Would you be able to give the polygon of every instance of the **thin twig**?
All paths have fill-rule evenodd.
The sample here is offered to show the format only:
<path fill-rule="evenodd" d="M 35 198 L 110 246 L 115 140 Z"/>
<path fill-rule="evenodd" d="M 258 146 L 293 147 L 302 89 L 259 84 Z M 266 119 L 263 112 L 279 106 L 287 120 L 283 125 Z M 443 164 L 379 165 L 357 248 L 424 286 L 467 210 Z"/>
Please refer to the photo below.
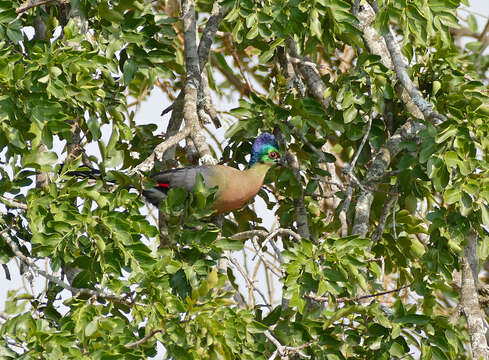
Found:
<path fill-rule="evenodd" d="M 283 274 L 281 274 L 281 270 L 279 269 L 265 258 L 255 238 L 253 238 L 252 241 L 254 248 L 252 249 L 248 247 L 245 248 L 252 250 L 253 250 L 263 263 L 266 268 L 276 275 L 279 279 L 283 277 Z"/>
<path fill-rule="evenodd" d="M 485 51 L 485 50 L 489 44 L 489 36 L 487 36 L 487 34 L 489 30 L 489 20 L 487 20 L 484 28 L 480 35 L 479 34 L 478 40 L 481 41 L 481 46 L 479 50 L 477 51 L 479 52 L 476 59 L 475 63 L 474 63 L 477 68 L 479 66 L 483 55 Z"/>
<path fill-rule="evenodd" d="M 376 229 L 371 238 L 372 242 L 376 242 L 380 240 L 382 236 L 388 215 L 390 211 L 397 199 L 397 194 L 393 194 L 388 196 L 384 207 L 383 212 L 379 220 L 379 223 Z"/>
<path fill-rule="evenodd" d="M 395 289 L 381 292 L 377 293 L 364 295 L 352 298 L 347 298 L 343 297 L 339 298 L 335 298 L 336 303 L 351 302 L 356 302 L 360 300 L 385 295 L 391 293 L 398 292 L 403 289 L 407 288 L 412 284 L 408 284 L 403 286 L 402 286 Z M 304 297 L 311 299 L 318 302 L 329 302 L 329 297 L 325 297 L 316 295 L 312 293 L 308 294 L 304 294 Z"/>
<path fill-rule="evenodd" d="M 172 104 L 168 106 L 168 107 L 164 109 L 160 115 L 161 116 L 163 116 L 168 113 L 172 111 L 174 107 L 174 103 L 172 103 Z"/>
<path fill-rule="evenodd" d="M 0 196 L 0 201 L 12 208 L 22 209 L 23 210 L 27 210 L 28 208 L 26 204 L 16 201 L 12 199 L 5 198 L 4 196 Z"/>
<path fill-rule="evenodd" d="M 168 149 L 177 144 L 181 141 L 185 139 L 190 133 L 190 128 L 186 127 L 183 130 L 177 133 L 158 145 L 153 151 L 151 155 L 131 170 L 128 172 L 131 174 L 141 171 L 142 172 L 150 171 L 153 167 L 155 159 L 161 160 L 164 153 Z"/>
<path fill-rule="evenodd" d="M 158 333 L 162 333 L 164 331 L 160 329 L 159 329 L 151 331 L 148 335 L 139 340 L 125 345 L 126 347 L 131 348 L 137 347 L 141 345 L 149 340 Z"/>
<path fill-rule="evenodd" d="M 16 9 L 16 13 L 19 14 L 24 12 L 32 8 L 46 4 L 52 2 L 57 1 L 59 0 L 43 0 L 36 2 L 32 2 L 31 4 L 24 7 L 20 7 Z"/>
<path fill-rule="evenodd" d="M 349 167 L 349 173 L 353 173 L 358 159 L 368 138 L 371 129 L 373 114 L 368 119 L 367 127 L 366 131 L 363 137 L 360 145 L 355 154 L 350 166 Z"/>
<path fill-rule="evenodd" d="M 274 336 L 270 330 L 265 330 L 264 334 L 270 342 L 274 344 L 276 348 L 276 350 L 268 360 L 273 360 L 278 354 L 283 358 L 287 357 L 288 355 L 292 355 L 296 354 L 303 358 L 310 359 L 310 356 L 302 352 L 303 349 L 311 345 L 314 341 L 308 342 L 300 346 L 296 347 L 285 346 L 281 344 L 279 340 Z"/>
<path fill-rule="evenodd" d="M 318 157 L 320 162 L 327 162 L 324 153 L 320 150 L 315 147 L 305 136 L 304 134 L 297 130 L 297 128 L 288 122 L 287 121 L 287 125 L 294 135 L 300 138 L 302 142 L 306 144 Z"/>
<path fill-rule="evenodd" d="M 250 290 L 256 291 L 261 297 L 267 307 L 271 307 L 265 296 L 262 292 L 261 290 L 256 287 L 255 288 L 254 282 L 250 279 L 248 275 L 241 266 L 237 260 L 232 257 L 228 257 L 228 258 L 231 262 L 237 269 L 240 272 L 247 284 L 247 288 Z"/>
<path fill-rule="evenodd" d="M 268 235 L 269 234 L 267 231 L 263 230 L 249 230 L 243 232 L 237 233 L 231 236 L 230 235 L 230 239 L 235 240 L 242 240 L 249 239 L 255 236 L 259 236 L 264 237 Z"/>
<path fill-rule="evenodd" d="M 91 297 L 101 298 L 109 301 L 127 306 L 132 306 L 136 305 L 147 306 L 143 304 L 137 304 L 133 302 L 103 291 L 81 288 L 75 288 L 56 277 L 48 273 L 41 269 L 35 264 L 34 260 L 24 255 L 19 249 L 16 244 L 7 233 L 8 229 L 4 229 L 1 233 L 3 236 L 5 241 L 17 257 L 25 264 L 35 272 L 48 279 L 57 285 L 72 292 L 77 297 L 81 295 L 87 295 Z"/>
<path fill-rule="evenodd" d="M 266 246 L 268 242 L 270 243 L 280 262 L 281 263 L 283 263 L 283 259 L 280 251 L 273 240 L 274 237 L 280 234 L 281 235 L 285 235 L 283 234 L 289 235 L 293 237 L 298 241 L 301 241 L 301 236 L 293 231 L 289 229 L 284 229 L 280 228 L 274 231 L 269 235 L 265 239 L 262 244 L 262 248 Z"/>

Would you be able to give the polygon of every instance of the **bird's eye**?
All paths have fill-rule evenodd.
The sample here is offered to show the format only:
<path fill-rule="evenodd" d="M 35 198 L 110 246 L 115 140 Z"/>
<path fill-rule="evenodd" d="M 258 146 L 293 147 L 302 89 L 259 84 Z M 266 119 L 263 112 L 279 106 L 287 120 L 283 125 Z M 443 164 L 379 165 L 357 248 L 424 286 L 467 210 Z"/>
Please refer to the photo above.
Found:
<path fill-rule="evenodd" d="M 273 151 L 269 153 L 269 157 L 272 159 L 277 159 L 278 157 L 278 153 L 274 151 Z"/>

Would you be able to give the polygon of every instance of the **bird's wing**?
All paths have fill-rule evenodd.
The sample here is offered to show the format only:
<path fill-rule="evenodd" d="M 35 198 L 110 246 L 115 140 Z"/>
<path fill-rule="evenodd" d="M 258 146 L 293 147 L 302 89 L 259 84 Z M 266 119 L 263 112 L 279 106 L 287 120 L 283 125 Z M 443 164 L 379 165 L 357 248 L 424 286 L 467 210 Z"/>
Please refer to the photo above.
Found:
<path fill-rule="evenodd" d="M 193 190 L 197 174 L 201 174 L 207 186 L 211 187 L 215 186 L 212 175 L 213 171 L 212 167 L 206 166 L 196 166 L 194 167 L 188 167 L 172 169 L 157 173 L 151 176 L 157 183 L 157 187 L 163 189 L 178 188 L 182 188 L 189 192 Z"/>

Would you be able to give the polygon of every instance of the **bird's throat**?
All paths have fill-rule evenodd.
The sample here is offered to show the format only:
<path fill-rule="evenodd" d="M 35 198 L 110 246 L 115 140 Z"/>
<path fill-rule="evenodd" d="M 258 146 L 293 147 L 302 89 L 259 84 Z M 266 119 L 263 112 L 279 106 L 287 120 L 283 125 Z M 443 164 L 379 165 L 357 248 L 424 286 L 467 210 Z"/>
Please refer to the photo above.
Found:
<path fill-rule="evenodd" d="M 268 171 L 274 164 L 272 163 L 255 163 L 252 167 L 244 171 L 245 178 L 246 177 L 250 179 L 257 180 L 258 180 L 260 184 L 261 185 Z"/>

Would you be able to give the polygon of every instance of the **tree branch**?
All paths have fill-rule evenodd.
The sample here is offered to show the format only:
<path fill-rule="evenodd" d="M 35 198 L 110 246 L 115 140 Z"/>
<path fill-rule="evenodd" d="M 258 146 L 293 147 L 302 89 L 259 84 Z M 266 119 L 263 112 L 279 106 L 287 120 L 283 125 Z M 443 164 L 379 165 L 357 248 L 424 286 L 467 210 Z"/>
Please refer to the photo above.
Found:
<path fill-rule="evenodd" d="M 383 212 L 379 220 L 379 223 L 374 233 L 373 233 L 371 238 L 372 242 L 376 242 L 379 241 L 382 237 L 388 215 L 392 207 L 393 207 L 397 200 L 398 196 L 398 194 L 389 194 L 386 201 L 383 211 Z M 393 212 L 395 212 L 395 209 L 393 209 Z"/>
<path fill-rule="evenodd" d="M 381 57 L 381 61 L 383 65 L 390 69 L 394 69 L 394 65 L 385 41 L 377 32 L 371 24 L 375 19 L 375 12 L 367 2 L 362 3 L 361 9 L 357 1 L 352 11 L 359 21 L 359 28 L 363 34 L 363 39 L 370 52 Z M 396 86 L 395 89 L 398 96 L 404 103 L 411 114 L 418 118 L 422 118 L 423 114 L 422 113 L 413 101 L 405 89 L 401 86 Z M 397 47 L 397 43 L 393 45 Z"/>
<path fill-rule="evenodd" d="M 488 359 L 489 355 L 487 341 L 485 335 L 486 332 L 484 324 L 485 318 L 479 303 L 477 288 L 478 265 L 477 250 L 477 233 L 471 229 L 468 235 L 468 245 L 464 247 L 464 254 L 461 258 L 462 276 L 460 304 L 467 320 L 468 331 L 470 338 L 472 353 L 474 359 Z"/>
<path fill-rule="evenodd" d="M 241 274 L 243 277 L 247 285 L 247 288 L 252 291 L 256 291 L 261 297 L 267 307 L 271 307 L 265 296 L 261 290 L 257 288 L 254 284 L 254 281 L 251 280 L 245 270 L 244 270 L 236 259 L 230 256 L 229 255 L 228 259 L 236 268 Z"/>
<path fill-rule="evenodd" d="M 338 298 L 335 298 L 336 303 L 352 302 L 356 302 L 364 299 L 376 297 L 380 296 L 401 291 L 403 289 L 407 288 L 412 284 L 408 284 L 403 286 L 402 286 L 395 289 L 381 292 L 377 293 L 364 295 L 352 298 L 346 298 L 342 297 Z M 329 302 L 329 297 L 327 297 L 319 296 L 311 293 L 309 294 L 304 294 L 304 297 L 311 299 L 318 302 Z"/>
<path fill-rule="evenodd" d="M 144 172 L 151 170 L 153 167 L 156 159 L 161 160 L 166 150 L 176 145 L 190 135 L 190 127 L 186 127 L 181 131 L 167 139 L 161 143 L 154 149 L 152 154 L 142 162 L 132 169 L 129 173 L 134 173 L 139 171 Z"/>
<path fill-rule="evenodd" d="M 183 115 L 186 126 L 190 128 L 190 135 L 204 164 L 215 164 L 216 162 L 211 153 L 205 137 L 202 132 L 197 113 L 197 96 L 201 80 L 197 45 L 196 41 L 197 35 L 196 29 L 195 6 L 193 0 L 182 0 L 182 12 L 185 48 L 184 47 L 185 56 L 186 76 L 184 88 L 184 96 Z"/>
<path fill-rule="evenodd" d="M 442 122 L 446 121 L 446 117 L 433 110 L 433 106 L 429 102 L 425 100 L 421 92 L 419 91 L 410 78 L 407 72 L 407 65 L 402 56 L 398 45 L 394 37 L 393 32 L 389 24 L 389 31 L 383 36 L 388 50 L 391 57 L 395 72 L 399 80 L 410 96 L 412 100 L 423 114 L 426 120 L 437 120 Z M 377 4 L 373 2 L 370 4 L 376 13 L 379 11 Z"/>
<path fill-rule="evenodd" d="M 426 129 L 424 125 L 411 119 L 405 122 L 388 140 L 384 146 L 379 150 L 370 166 L 362 183 L 365 187 L 360 192 L 355 209 L 355 218 L 352 232 L 363 237 L 367 236 L 371 204 L 372 206 L 373 194 L 377 189 L 379 181 L 384 177 L 389 166 L 392 160 L 400 152 L 400 146 L 402 142 L 418 142 L 418 134 L 421 130 Z"/>
<path fill-rule="evenodd" d="M 241 95 L 248 97 L 250 96 L 250 90 L 246 85 L 241 82 L 239 78 L 232 73 L 230 72 L 220 64 L 215 54 L 211 54 L 211 61 L 212 65 L 216 67 L 229 82 L 241 93 Z"/>
<path fill-rule="evenodd" d="M 347 213 L 349 209 L 353 194 L 351 180 L 364 191 L 367 191 L 356 178 L 354 174 L 354 170 L 356 166 L 356 163 L 365 144 L 368 138 L 371 129 L 372 121 L 372 116 L 370 116 L 367 125 L 367 129 L 357 150 L 353 157 L 352 161 L 350 165 L 347 164 L 344 166 L 343 173 L 348 176 L 349 180 L 349 184 L 347 186 L 346 197 L 340 212 L 339 214 L 339 218 L 341 225 L 341 236 L 345 238 L 348 234 L 348 230 Z"/>
<path fill-rule="evenodd" d="M 9 207 L 18 209 L 27 210 L 28 208 L 26 204 L 16 201 L 12 199 L 9 199 L 3 196 L 0 196 L 0 201 L 4 203 Z"/>
<path fill-rule="evenodd" d="M 324 153 L 313 145 L 306 137 L 303 133 L 302 133 L 294 126 L 288 122 L 286 122 L 286 124 L 294 135 L 310 148 L 310 150 L 318 156 L 319 160 L 319 162 L 327 162 Z"/>
<path fill-rule="evenodd" d="M 58 0 L 46 0 L 36 1 L 30 0 L 23 4 L 29 4 L 25 6 L 17 8 L 16 11 L 17 14 L 20 14 L 32 8 L 46 4 L 52 2 L 57 1 L 64 2 L 66 1 Z"/>
<path fill-rule="evenodd" d="M 265 330 L 264 334 L 270 342 L 274 344 L 276 348 L 276 350 L 268 360 L 274 360 L 278 354 L 283 358 L 288 358 L 289 355 L 294 355 L 296 354 L 303 358 L 310 359 L 310 356 L 302 352 L 303 349 L 311 345 L 314 342 L 312 341 L 304 344 L 298 347 L 294 347 L 286 346 L 282 345 L 278 339 L 272 334 L 270 330 Z"/>
<path fill-rule="evenodd" d="M 283 228 L 279 228 L 269 233 L 263 230 L 252 230 L 246 231 L 232 235 L 229 239 L 236 240 L 244 240 L 252 238 L 256 236 L 265 237 L 265 239 L 261 245 L 261 248 L 265 247 L 268 242 L 271 244 L 280 262 L 283 263 L 283 260 L 280 252 L 276 246 L 272 239 L 278 235 L 288 235 L 294 238 L 298 241 L 302 241 L 302 236 L 295 232 L 290 229 Z M 257 252 L 256 255 L 260 256 L 262 254 Z M 256 250 L 261 252 L 261 249 Z M 252 259 L 254 260 L 256 256 Z"/>
<path fill-rule="evenodd" d="M 228 7 L 223 7 L 216 1 L 213 5 L 212 11 L 202 35 L 200 41 L 198 49 L 199 64 L 200 72 L 202 73 L 207 62 L 209 57 L 210 49 L 214 40 L 215 35 L 223 19 L 226 15 L 229 9 Z"/>
<path fill-rule="evenodd" d="M 104 291 L 73 287 L 65 282 L 41 269 L 36 265 L 34 260 L 24 255 L 19 249 L 16 244 L 7 232 L 10 229 L 4 229 L 1 233 L 6 243 L 17 257 L 26 265 L 34 271 L 64 289 L 72 292 L 75 297 L 82 295 L 87 295 L 91 297 L 101 298 L 106 300 L 112 302 L 131 307 L 135 305 L 147 306 L 143 304 L 136 304 L 135 302 L 124 299 L 112 294 L 104 292 Z"/>
<path fill-rule="evenodd" d="M 290 38 L 288 42 L 288 50 L 292 58 L 302 60 L 297 63 L 297 68 L 304 79 L 307 85 L 308 89 L 316 100 L 321 104 L 324 109 L 328 108 L 331 101 L 331 97 L 325 97 L 325 93 L 327 88 L 315 68 L 319 65 L 311 66 L 312 61 L 309 59 L 298 55 L 294 41 Z"/>
<path fill-rule="evenodd" d="M 159 329 L 151 331 L 148 335 L 139 340 L 125 345 L 126 347 L 131 348 L 137 347 L 145 343 L 158 333 L 162 333 L 164 331 L 160 329 Z"/>

